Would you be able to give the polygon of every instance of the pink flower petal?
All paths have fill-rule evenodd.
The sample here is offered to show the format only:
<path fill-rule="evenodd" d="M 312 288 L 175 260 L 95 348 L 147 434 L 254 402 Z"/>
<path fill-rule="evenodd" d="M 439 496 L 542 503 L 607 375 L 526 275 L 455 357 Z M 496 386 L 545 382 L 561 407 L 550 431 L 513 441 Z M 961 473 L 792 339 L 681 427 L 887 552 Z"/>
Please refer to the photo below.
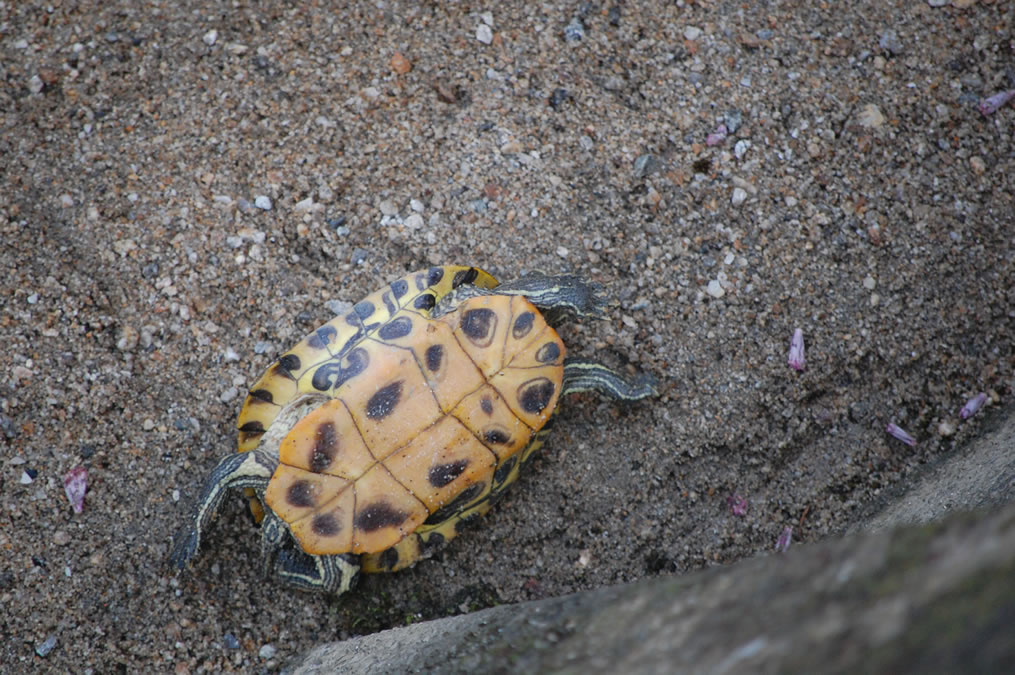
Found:
<path fill-rule="evenodd" d="M 803 371 L 805 364 L 805 354 L 804 339 L 802 329 L 797 328 L 794 332 L 791 341 L 788 359 L 788 364 L 797 371 Z"/>
<path fill-rule="evenodd" d="M 706 146 L 714 146 L 719 144 L 726 139 L 728 132 L 727 126 L 721 123 L 714 132 L 708 135 L 706 139 Z"/>
<path fill-rule="evenodd" d="M 894 423 L 889 423 L 886 427 L 886 431 L 895 438 L 910 446 L 916 446 L 916 440 L 908 433 Z"/>
<path fill-rule="evenodd" d="M 728 497 L 727 502 L 730 509 L 733 515 L 740 516 L 746 515 L 748 505 L 747 500 L 738 494 L 735 494 Z"/>
<path fill-rule="evenodd" d="M 87 488 L 87 469 L 83 466 L 79 465 L 68 472 L 64 477 L 64 484 L 65 492 L 75 513 L 82 513 L 84 506 L 84 499 Z"/>
<path fill-rule="evenodd" d="M 960 411 L 960 415 L 961 419 L 967 419 L 977 413 L 979 409 L 983 406 L 987 399 L 987 394 L 982 392 L 976 396 L 969 400 Z"/>
<path fill-rule="evenodd" d="M 994 113 L 1015 97 L 1015 89 L 1003 91 L 984 99 L 979 103 L 978 108 L 981 113 L 986 116 Z"/>
<path fill-rule="evenodd" d="M 790 526 L 786 526 L 778 538 L 775 548 L 776 552 L 783 553 L 788 549 L 792 541 L 793 528 Z"/>

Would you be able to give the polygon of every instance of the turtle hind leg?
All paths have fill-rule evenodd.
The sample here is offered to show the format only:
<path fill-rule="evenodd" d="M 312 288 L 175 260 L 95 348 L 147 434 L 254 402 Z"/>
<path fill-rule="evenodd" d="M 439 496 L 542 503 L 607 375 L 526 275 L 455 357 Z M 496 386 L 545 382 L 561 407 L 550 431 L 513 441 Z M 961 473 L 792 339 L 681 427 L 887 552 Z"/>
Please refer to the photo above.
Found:
<path fill-rule="evenodd" d="M 202 537 L 228 490 L 235 488 L 252 488 L 261 493 L 269 481 L 276 464 L 275 460 L 265 453 L 258 451 L 242 453 L 230 454 L 219 461 L 208 477 L 197 500 L 194 511 L 188 522 L 182 526 L 174 537 L 174 545 L 169 557 L 170 564 L 178 569 L 183 569 L 187 563 L 197 555 Z"/>
<path fill-rule="evenodd" d="M 358 580 L 360 569 L 360 556 L 352 554 L 320 555 L 310 555 L 291 546 L 277 551 L 274 557 L 274 573 L 287 585 L 304 591 L 323 592 L 338 595 L 350 590 Z"/>
<path fill-rule="evenodd" d="M 616 400 L 625 401 L 635 401 L 658 395 L 655 379 L 649 375 L 643 374 L 633 379 L 628 379 L 602 364 L 590 360 L 575 358 L 567 358 L 564 363 L 562 394 L 566 394 L 585 391 L 597 391 Z"/>

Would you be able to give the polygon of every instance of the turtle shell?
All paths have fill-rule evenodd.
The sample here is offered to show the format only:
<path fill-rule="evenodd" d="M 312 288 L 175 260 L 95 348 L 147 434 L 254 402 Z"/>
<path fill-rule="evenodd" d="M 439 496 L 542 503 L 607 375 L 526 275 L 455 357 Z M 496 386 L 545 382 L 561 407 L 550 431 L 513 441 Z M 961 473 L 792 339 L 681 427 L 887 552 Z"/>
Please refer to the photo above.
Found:
<path fill-rule="evenodd" d="M 372 554 L 391 548 L 461 494 L 479 495 L 489 490 L 495 472 L 528 446 L 555 409 L 563 377 L 564 344 L 535 307 L 521 295 L 492 295 L 469 298 L 438 319 L 430 315 L 437 301 L 463 282 L 491 289 L 497 282 L 479 269 L 445 267 L 418 273 L 393 283 L 354 306 L 352 313 L 324 325 L 279 359 L 252 389 L 240 417 L 240 451 L 253 449 L 287 404 L 312 395 L 315 404 L 289 428 L 270 430 L 279 438 L 277 468 L 264 494 L 265 504 L 284 520 L 305 552 L 316 555 L 349 553 Z"/>

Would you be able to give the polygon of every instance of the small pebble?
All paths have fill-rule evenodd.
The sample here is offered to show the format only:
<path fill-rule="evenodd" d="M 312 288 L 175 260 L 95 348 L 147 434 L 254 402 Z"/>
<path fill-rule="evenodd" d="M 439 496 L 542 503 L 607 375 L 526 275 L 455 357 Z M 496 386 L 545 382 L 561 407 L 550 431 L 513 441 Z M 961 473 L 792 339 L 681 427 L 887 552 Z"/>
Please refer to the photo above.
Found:
<path fill-rule="evenodd" d="M 378 206 L 382 214 L 386 216 L 394 216 L 398 214 L 398 208 L 393 201 L 389 199 L 385 199 L 380 202 Z"/>
<path fill-rule="evenodd" d="M 219 396 L 219 400 L 224 403 L 227 403 L 233 400 L 238 396 L 239 392 L 236 387 L 231 387 L 221 392 Z"/>
<path fill-rule="evenodd" d="M 264 644 L 260 649 L 258 653 L 260 658 L 266 660 L 273 658 L 277 654 L 277 649 L 273 645 L 269 644 Z"/>
<path fill-rule="evenodd" d="M 267 211 L 272 209 L 272 200 L 268 197 L 264 195 L 255 195 L 254 205 L 258 208 Z"/>
<path fill-rule="evenodd" d="M 217 40 L 218 36 L 217 30 L 212 29 L 203 35 L 202 39 L 205 44 L 209 46 L 214 45 Z"/>
<path fill-rule="evenodd" d="M 390 66 L 393 71 L 398 74 L 407 74 L 412 68 L 412 64 L 404 55 L 399 52 L 395 52 L 392 57 L 390 62 Z"/>
<path fill-rule="evenodd" d="M 38 656 L 44 658 L 54 649 L 57 643 L 57 637 L 54 635 L 49 635 L 44 641 L 35 647 L 35 651 Z"/>
<path fill-rule="evenodd" d="M 65 530 L 59 530 L 54 533 L 53 538 L 53 542 L 58 545 L 67 545 L 70 541 L 70 536 Z"/>
<path fill-rule="evenodd" d="M 879 46 L 893 55 L 900 55 L 904 50 L 903 45 L 896 31 L 890 29 L 883 32 L 879 41 Z"/>
<path fill-rule="evenodd" d="M 493 37 L 492 31 L 489 25 L 485 24 L 480 24 L 476 30 L 476 39 L 482 43 L 488 45 L 492 43 Z"/>
<path fill-rule="evenodd" d="M 731 199 L 731 204 L 734 206 L 739 206 L 744 203 L 747 197 L 747 192 L 743 189 L 739 187 L 735 187 L 733 191 Z"/>
<path fill-rule="evenodd" d="M 556 254 L 561 258 L 565 258 L 569 255 L 569 251 L 566 247 L 558 246 L 556 250 Z"/>
<path fill-rule="evenodd" d="M 26 469 L 22 472 L 19 483 L 26 486 L 34 482 L 34 476 L 31 474 L 35 471 Z"/>
<path fill-rule="evenodd" d="M 418 213 L 422 213 L 425 209 L 424 205 L 420 200 L 416 199 L 410 199 L 410 209 Z"/>
<path fill-rule="evenodd" d="M 737 159 L 743 159 L 749 149 L 750 149 L 751 145 L 749 141 L 741 139 L 742 140 L 738 140 L 734 146 L 734 154 Z"/>
<path fill-rule="evenodd" d="M 695 41 L 701 36 L 702 32 L 700 28 L 693 26 L 686 26 L 683 32 L 683 36 L 686 40 L 691 41 Z"/>
<path fill-rule="evenodd" d="M 564 30 L 564 36 L 566 41 L 570 43 L 575 43 L 581 41 L 585 35 L 585 27 L 581 20 L 578 17 L 574 17 L 567 25 Z"/>
<path fill-rule="evenodd" d="M 871 104 L 866 104 L 861 110 L 857 117 L 857 121 L 861 126 L 869 128 L 880 128 L 884 123 L 885 119 L 878 106 Z"/>
<path fill-rule="evenodd" d="M 239 649 L 241 645 L 238 639 L 231 633 L 226 632 L 223 638 L 223 641 L 227 649 L 233 649 L 231 650 Z"/>
<path fill-rule="evenodd" d="M 868 275 L 864 279 L 862 283 L 865 289 L 869 290 L 873 290 L 876 286 L 876 280 L 872 276 Z"/>
<path fill-rule="evenodd" d="M 720 298 L 725 295 L 725 291 L 718 280 L 709 280 L 707 287 L 707 293 L 711 296 L 715 298 Z"/>

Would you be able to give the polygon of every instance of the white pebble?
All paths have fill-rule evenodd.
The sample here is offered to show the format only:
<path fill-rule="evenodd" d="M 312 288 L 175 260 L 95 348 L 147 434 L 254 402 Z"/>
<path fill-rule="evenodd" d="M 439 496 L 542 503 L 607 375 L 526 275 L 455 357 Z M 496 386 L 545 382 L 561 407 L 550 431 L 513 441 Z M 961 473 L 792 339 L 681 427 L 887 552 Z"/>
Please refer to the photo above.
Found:
<path fill-rule="evenodd" d="M 876 280 L 872 276 L 868 275 L 864 279 L 862 283 L 865 289 L 869 290 L 873 290 L 876 286 Z"/>
<path fill-rule="evenodd" d="M 266 660 L 274 657 L 277 653 L 277 649 L 273 645 L 269 644 L 264 644 L 260 649 L 258 653 L 261 658 Z"/>
<path fill-rule="evenodd" d="M 217 40 L 218 35 L 217 30 L 213 29 L 204 34 L 202 39 L 205 44 L 210 46 L 215 44 Z"/>
<path fill-rule="evenodd" d="M 484 44 L 492 44 L 493 35 L 490 26 L 484 23 L 479 25 L 476 30 L 476 39 Z"/>
<path fill-rule="evenodd" d="M 700 28 L 693 26 L 688 26 L 684 28 L 683 34 L 684 38 L 690 41 L 695 41 L 701 36 L 702 32 Z"/>
<path fill-rule="evenodd" d="M 272 209 L 272 202 L 270 198 L 264 195 L 255 195 L 254 205 L 258 208 L 267 211 Z"/>
<path fill-rule="evenodd" d="M 410 209 L 418 213 L 422 213 L 425 209 L 424 205 L 420 200 L 416 199 L 410 199 Z"/>
<path fill-rule="evenodd" d="M 734 145 L 734 154 L 737 159 L 741 159 L 745 156 L 751 145 L 749 141 L 741 139 Z"/>
<path fill-rule="evenodd" d="M 224 353 L 223 357 L 226 362 L 236 362 L 240 360 L 240 357 L 236 351 L 231 347 L 227 347 Z"/>
<path fill-rule="evenodd" d="M 382 214 L 386 216 L 392 216 L 397 215 L 398 209 L 391 199 L 385 199 L 380 202 L 379 207 Z"/>
<path fill-rule="evenodd" d="M 867 104 L 862 108 L 857 117 L 857 121 L 861 126 L 869 128 L 877 128 L 883 125 L 885 121 L 884 116 L 876 104 Z"/>
<path fill-rule="evenodd" d="M 33 478 L 29 475 L 27 471 L 23 471 L 20 478 L 20 484 L 24 485 L 28 485 L 33 482 Z"/>
<path fill-rule="evenodd" d="M 711 296 L 715 298 L 720 298 L 725 295 L 725 291 L 718 280 L 710 280 L 707 286 L 707 293 Z"/>
<path fill-rule="evenodd" d="M 743 189 L 739 187 L 735 187 L 732 194 L 731 202 L 733 206 L 738 206 L 744 203 L 747 197 L 747 192 Z"/>
<path fill-rule="evenodd" d="M 405 227 L 411 230 L 417 230 L 424 226 L 424 218 L 418 213 L 413 213 L 404 220 Z"/>
<path fill-rule="evenodd" d="M 557 255 L 562 258 L 566 258 L 569 254 L 569 250 L 565 247 L 559 245 L 556 250 Z"/>
<path fill-rule="evenodd" d="M 219 394 L 219 400 L 224 403 L 230 402 L 238 396 L 239 392 L 236 387 L 230 387 Z"/>
<path fill-rule="evenodd" d="M 40 93 L 44 89 L 44 84 L 42 80 L 38 75 L 33 75 L 29 80 L 28 86 L 31 93 L 36 94 Z"/>

